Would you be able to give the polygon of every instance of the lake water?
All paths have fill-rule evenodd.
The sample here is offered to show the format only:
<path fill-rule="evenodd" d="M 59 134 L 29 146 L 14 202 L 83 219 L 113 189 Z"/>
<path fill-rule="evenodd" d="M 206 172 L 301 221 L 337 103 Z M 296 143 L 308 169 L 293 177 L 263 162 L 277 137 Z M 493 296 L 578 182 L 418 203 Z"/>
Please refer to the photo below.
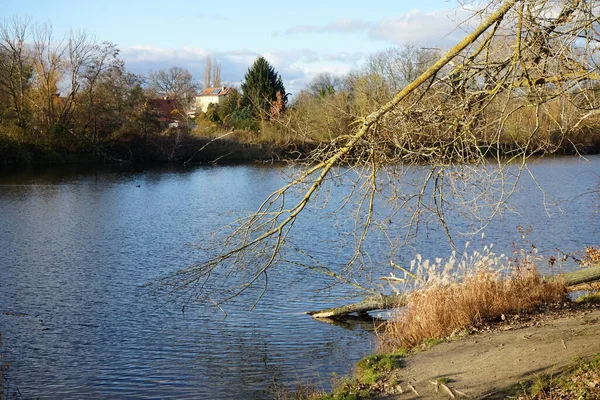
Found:
<path fill-rule="evenodd" d="M 345 329 L 312 320 L 302 312 L 347 302 L 346 293 L 341 286 L 319 292 L 325 282 L 319 277 L 288 272 L 276 275 L 267 294 L 251 313 L 245 304 L 230 306 L 227 317 L 212 307 L 200 305 L 182 309 L 181 302 L 167 302 L 164 297 L 150 292 L 142 285 L 203 258 L 201 250 L 188 244 L 208 241 L 208 233 L 233 219 L 238 211 L 255 209 L 266 196 L 282 184 L 282 165 L 239 165 L 183 168 L 173 166 L 140 170 L 113 168 L 55 168 L 43 170 L 5 170 L 0 173 L 0 317 L 4 359 L 13 362 L 8 377 L 11 391 L 18 389 L 24 398 L 61 399 L 137 398 L 258 399 L 273 397 L 269 388 L 299 381 L 327 382 L 332 373 L 349 373 L 354 362 L 372 350 L 373 334 L 359 328 Z M 528 177 L 523 178 L 523 188 L 510 200 L 517 213 L 508 213 L 486 229 L 485 244 L 494 242 L 498 251 L 509 252 L 517 234 L 515 226 L 534 226 L 529 238 L 544 255 L 556 254 L 555 248 L 568 252 L 600 244 L 600 200 L 598 194 L 600 156 L 583 159 L 571 157 L 535 161 L 530 168 L 549 196 L 543 208 L 544 195 Z M 329 239 L 337 237 L 336 224 L 322 224 L 323 216 L 311 211 L 299 226 L 298 238 L 329 264 L 337 263 L 340 252 Z M 400 255 L 409 261 L 417 251 L 427 257 L 447 257 L 447 246 L 434 234 L 424 234 Z"/>

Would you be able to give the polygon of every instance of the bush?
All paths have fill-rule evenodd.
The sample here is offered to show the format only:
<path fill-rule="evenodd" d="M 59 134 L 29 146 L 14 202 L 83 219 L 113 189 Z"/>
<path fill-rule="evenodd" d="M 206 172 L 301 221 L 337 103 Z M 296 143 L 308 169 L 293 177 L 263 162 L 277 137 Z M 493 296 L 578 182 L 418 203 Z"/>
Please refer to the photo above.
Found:
<path fill-rule="evenodd" d="M 9 137 L 0 134 L 0 164 L 9 165 L 15 164 L 18 165 L 26 165 L 32 163 L 32 154 L 29 147 Z"/>

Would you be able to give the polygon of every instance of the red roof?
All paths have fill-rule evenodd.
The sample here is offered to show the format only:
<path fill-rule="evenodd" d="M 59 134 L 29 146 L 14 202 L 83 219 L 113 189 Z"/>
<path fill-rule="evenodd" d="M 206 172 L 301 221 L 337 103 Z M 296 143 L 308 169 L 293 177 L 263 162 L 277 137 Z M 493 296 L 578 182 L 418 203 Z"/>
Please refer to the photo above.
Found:
<path fill-rule="evenodd" d="M 164 121 L 165 120 L 173 120 L 175 115 L 176 114 L 172 112 L 177 109 L 175 100 L 169 99 L 149 99 L 148 101 L 149 105 L 159 112 L 161 116 L 160 120 Z"/>
<path fill-rule="evenodd" d="M 233 88 L 229 87 L 217 87 L 215 88 L 207 88 L 199 95 L 202 96 L 224 96 L 228 94 L 231 90 Z"/>

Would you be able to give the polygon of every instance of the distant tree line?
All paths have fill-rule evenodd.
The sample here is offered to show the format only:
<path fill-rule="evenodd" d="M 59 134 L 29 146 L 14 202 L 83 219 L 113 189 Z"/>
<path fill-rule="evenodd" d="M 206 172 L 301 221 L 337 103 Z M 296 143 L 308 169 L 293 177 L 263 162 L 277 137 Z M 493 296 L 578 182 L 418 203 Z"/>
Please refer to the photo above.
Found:
<path fill-rule="evenodd" d="M 258 57 L 248 70 L 239 88 L 232 87 L 218 104 L 211 104 L 205 112 L 195 111 L 196 97 L 203 88 L 227 86 L 222 81 L 220 64 L 207 56 L 202 85 L 185 69 L 178 66 L 151 72 L 146 77 L 128 72 L 115 44 L 96 40 L 84 32 L 71 32 L 63 38 L 56 38 L 50 25 L 39 25 L 17 18 L 0 24 L 0 163 L 54 161 L 68 162 L 83 159 L 105 160 L 158 159 L 178 160 L 177 146 L 202 147 L 196 141 L 209 140 L 227 133 L 227 140 L 245 143 L 271 143 L 283 147 L 309 143 L 313 148 L 342 139 L 369 113 L 391 100 L 394 95 L 439 59 L 441 50 L 408 44 L 371 55 L 363 67 L 345 75 L 320 74 L 290 101 L 281 76 L 264 57 Z M 440 132 L 454 123 L 456 130 L 470 129 L 473 133 L 473 145 L 503 147 L 503 152 L 527 142 L 530 149 L 597 151 L 600 146 L 600 123 L 596 105 L 599 101 L 597 79 L 590 75 L 585 83 L 544 97 L 543 108 L 536 99 L 558 83 L 520 80 L 505 97 L 498 96 L 484 105 L 476 96 L 490 90 L 484 78 L 464 76 L 458 70 L 442 80 L 430 80 L 434 89 L 413 96 L 419 107 L 408 106 L 381 121 L 377 139 L 394 147 L 399 137 L 405 138 L 407 148 L 435 143 L 441 140 Z M 493 132 L 485 128 L 485 121 L 494 119 L 497 114 L 507 114 L 500 128 Z M 490 62 L 480 66 L 491 74 L 503 65 Z M 168 99 L 168 107 L 160 109 L 151 99 Z M 437 112 L 455 103 L 456 119 L 447 112 Z M 466 127 L 461 112 L 474 116 Z M 495 44 L 498 55 L 503 53 L 502 44 Z M 452 72 L 449 64 L 441 73 Z M 400 136 L 398 126 L 405 131 Z M 572 82 L 565 76 L 566 85 Z"/>
<path fill-rule="evenodd" d="M 261 130 L 260 121 L 268 121 L 280 116 L 286 108 L 287 96 L 281 77 L 265 59 L 260 57 L 248 71 L 241 89 L 232 88 L 222 104 L 213 104 L 206 114 L 193 112 L 197 96 L 202 87 L 186 69 L 175 66 L 167 69 L 150 72 L 147 77 L 129 72 L 120 56 L 118 47 L 112 43 L 98 41 L 84 32 L 71 32 L 63 38 L 57 38 L 50 25 L 39 25 L 17 17 L 0 24 L 0 163 L 66 162 L 92 158 L 96 160 L 123 160 L 124 153 L 143 159 L 153 156 L 144 155 L 150 148 L 155 153 L 173 154 L 173 147 L 197 138 L 194 128 L 197 124 L 210 124 L 211 132 L 220 129 Z M 207 57 L 203 87 L 218 87 L 222 85 L 220 64 Z"/>
<path fill-rule="evenodd" d="M 600 88 L 597 72 L 584 69 L 586 81 L 569 80 L 565 74 L 564 82 L 530 82 L 524 78 L 505 94 L 487 102 L 482 101 L 489 90 L 499 91 L 505 88 L 498 82 L 498 87 L 491 89 L 485 79 L 479 76 L 466 76 L 456 73 L 454 81 L 451 74 L 444 81 L 432 79 L 429 83 L 432 87 L 407 100 L 408 105 L 379 124 L 377 141 L 389 143 L 390 148 L 396 147 L 401 137 L 405 147 L 412 148 L 431 145 L 444 140 L 453 141 L 452 137 L 444 138 L 441 133 L 454 125 L 456 133 L 464 128 L 473 135 L 473 146 L 487 147 L 507 153 L 526 145 L 532 153 L 559 152 L 598 152 L 600 148 L 600 116 L 597 111 L 600 100 Z M 415 79 L 441 57 L 441 49 L 421 48 L 414 44 L 405 44 L 372 55 L 361 69 L 342 76 L 322 74 L 313 79 L 294 99 L 288 110 L 285 125 L 298 140 L 329 142 L 345 135 L 371 112 L 390 101 L 395 94 Z M 504 64 L 484 61 L 480 67 L 483 72 L 488 68 L 490 83 L 497 69 L 504 68 Z M 505 114 L 502 124 L 492 129 L 491 121 Z M 451 72 L 452 64 L 441 70 L 440 75 Z M 494 52 L 501 54 L 506 52 L 498 43 Z M 556 90 L 559 84 L 568 87 L 563 91 Z M 447 111 L 451 104 L 456 116 Z M 543 98 L 543 107 L 538 104 Z M 557 75 L 567 73 L 561 70 Z M 417 102 L 425 105 L 417 107 Z"/>
<path fill-rule="evenodd" d="M 81 154 L 100 154 L 103 150 L 101 144 L 108 139 L 154 134 L 160 130 L 155 110 L 149 108 L 143 86 L 144 80 L 141 76 L 128 72 L 123 61 L 119 57 L 119 49 L 112 43 L 100 42 L 83 32 L 71 32 L 63 38 L 56 38 L 50 25 L 34 25 L 25 20 L 15 18 L 0 26 L 0 153 L 6 162 L 14 161 L 31 162 L 37 157 L 55 157 L 69 159 Z"/>

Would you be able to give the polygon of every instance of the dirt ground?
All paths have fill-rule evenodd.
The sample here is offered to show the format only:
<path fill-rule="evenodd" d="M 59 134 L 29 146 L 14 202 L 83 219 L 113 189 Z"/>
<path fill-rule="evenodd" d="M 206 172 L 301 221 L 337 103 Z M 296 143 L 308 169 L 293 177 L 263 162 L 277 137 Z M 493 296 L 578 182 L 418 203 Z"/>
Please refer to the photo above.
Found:
<path fill-rule="evenodd" d="M 495 399 L 505 397 L 499 391 L 524 380 L 535 379 L 536 375 L 544 373 L 558 373 L 578 357 L 586 358 L 600 354 L 600 309 L 596 307 L 586 307 L 564 311 L 558 311 L 532 317 L 523 321 L 507 323 L 465 338 L 437 345 L 429 349 L 407 357 L 400 373 L 400 386 L 405 393 L 378 398 L 382 400 L 427 399 L 437 399 L 450 398 L 445 389 L 431 384 L 442 377 L 448 387 L 459 392 L 457 398 L 461 397 L 460 393 L 469 398 Z M 409 387 L 413 386 L 418 395 Z"/>

